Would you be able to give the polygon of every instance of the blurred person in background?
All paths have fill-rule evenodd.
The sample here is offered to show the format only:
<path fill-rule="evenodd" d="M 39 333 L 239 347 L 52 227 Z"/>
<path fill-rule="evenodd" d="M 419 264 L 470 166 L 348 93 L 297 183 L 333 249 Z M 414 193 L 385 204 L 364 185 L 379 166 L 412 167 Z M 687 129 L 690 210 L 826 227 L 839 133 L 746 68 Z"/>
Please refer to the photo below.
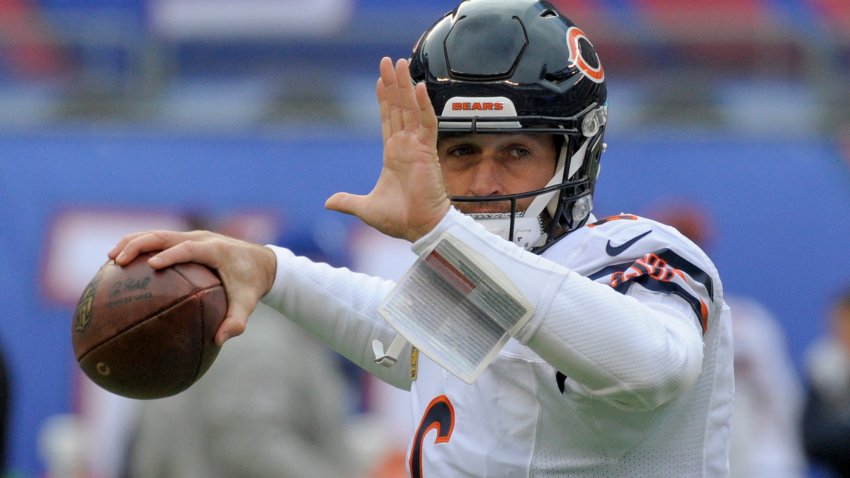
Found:
<path fill-rule="evenodd" d="M 730 461 L 730 476 L 734 478 L 799 478 L 805 476 L 806 465 L 798 432 L 802 401 L 802 387 L 791 360 L 784 331 L 770 309 L 755 299 L 732 293 L 725 296 L 731 311 L 734 344 L 735 406 L 732 418 Z M 710 249 L 715 240 L 715 228 L 709 214 L 694 201 L 683 198 L 674 198 L 650 207 L 647 216 L 672 226 L 703 248 Z"/>
<path fill-rule="evenodd" d="M 823 466 L 835 477 L 850 477 L 850 287 L 846 287 L 833 299 L 828 312 L 828 321 L 829 333 L 810 346 L 806 355 L 807 386 L 802 431 L 806 452 L 814 464 Z"/>
<path fill-rule="evenodd" d="M 48 24 L 41 17 L 36 0 L 0 0 L 0 74 L 6 70 L 14 77 L 29 79 L 47 78 L 63 71 L 67 67 L 68 61 L 58 47 L 58 43 Z"/>
<path fill-rule="evenodd" d="M 240 337 L 227 343 L 206 375 L 189 389 L 175 396 L 139 403 L 138 427 L 132 439 L 128 459 L 128 478 L 184 478 L 193 477 L 216 478 L 272 478 L 359 477 L 357 457 L 353 455 L 346 425 L 344 378 L 329 351 L 298 327 L 267 306 L 259 305 L 251 315 L 252 328 Z"/>
<path fill-rule="evenodd" d="M 742 478 L 792 478 L 806 476 L 806 463 L 798 433 L 802 401 L 802 390 L 788 353 L 786 337 L 775 316 L 765 305 L 749 297 L 733 295 L 726 300 L 732 311 L 732 318 L 735 353 L 735 374 L 736 392 L 735 411 L 732 418 L 732 432 L 730 462 L 731 476 Z"/>
<path fill-rule="evenodd" d="M 357 456 L 348 427 L 351 398 L 338 358 L 296 324 L 282 317 L 274 310 L 261 304 L 251 314 L 252 329 L 223 346 L 211 369 L 191 388 L 175 396 L 139 403 L 137 427 L 131 439 L 127 465 L 127 478 L 186 478 L 191 477 L 218 478 L 302 478 L 333 477 L 352 478 L 361 476 L 362 458 Z M 315 260 L 333 262 L 313 238 L 307 235 L 289 234 L 280 242 Z M 222 231 L 238 237 L 246 237 L 229 227 Z M 192 227 L 203 227 L 203 223 L 196 223 Z"/>

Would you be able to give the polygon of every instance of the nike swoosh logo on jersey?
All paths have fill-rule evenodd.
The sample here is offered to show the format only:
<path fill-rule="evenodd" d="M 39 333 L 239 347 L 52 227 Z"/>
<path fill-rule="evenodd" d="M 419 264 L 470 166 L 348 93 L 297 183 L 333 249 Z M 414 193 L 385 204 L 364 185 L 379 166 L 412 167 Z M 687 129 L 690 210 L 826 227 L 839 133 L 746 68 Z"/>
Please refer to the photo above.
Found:
<path fill-rule="evenodd" d="M 616 246 L 612 246 L 610 239 L 606 245 L 606 253 L 610 256 L 614 257 L 619 255 L 641 239 L 646 236 L 652 232 L 652 230 L 649 230 L 637 236 L 636 236 L 620 245 Z"/>

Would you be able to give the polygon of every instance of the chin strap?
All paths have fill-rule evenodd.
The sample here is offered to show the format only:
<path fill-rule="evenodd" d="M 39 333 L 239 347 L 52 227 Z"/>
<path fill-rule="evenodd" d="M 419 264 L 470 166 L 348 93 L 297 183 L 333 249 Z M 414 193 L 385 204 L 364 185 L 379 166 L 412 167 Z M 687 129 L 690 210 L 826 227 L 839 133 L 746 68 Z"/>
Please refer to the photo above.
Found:
<path fill-rule="evenodd" d="M 565 142 L 560 151 L 559 158 L 558 167 L 554 176 L 547 187 L 562 181 L 570 180 L 576 174 L 583 164 L 586 156 L 586 152 L 591 139 L 586 139 L 582 145 L 570 159 L 570 167 L 568 173 L 564 176 L 565 161 L 568 148 L 569 137 L 565 136 Z M 547 203 L 547 210 L 551 218 L 554 217 L 557 209 L 558 203 L 557 198 L 551 198 Z M 529 210 L 536 204 L 532 203 Z"/>

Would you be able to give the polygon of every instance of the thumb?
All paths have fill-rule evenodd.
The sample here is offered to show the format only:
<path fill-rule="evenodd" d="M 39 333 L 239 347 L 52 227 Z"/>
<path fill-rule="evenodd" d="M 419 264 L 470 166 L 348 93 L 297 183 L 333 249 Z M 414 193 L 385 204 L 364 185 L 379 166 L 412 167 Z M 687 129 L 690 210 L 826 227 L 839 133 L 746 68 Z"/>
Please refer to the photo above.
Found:
<path fill-rule="evenodd" d="M 362 203 L 365 197 L 347 193 L 339 192 L 334 194 L 326 200 L 325 205 L 326 209 L 327 209 L 351 215 L 358 216 L 358 211 L 360 211 Z"/>
<path fill-rule="evenodd" d="M 229 339 L 242 334 L 245 330 L 247 325 L 248 317 L 252 311 L 245 308 L 238 304 L 234 304 L 229 309 L 225 318 L 220 325 L 215 336 L 215 341 L 218 346 L 222 346 Z"/>

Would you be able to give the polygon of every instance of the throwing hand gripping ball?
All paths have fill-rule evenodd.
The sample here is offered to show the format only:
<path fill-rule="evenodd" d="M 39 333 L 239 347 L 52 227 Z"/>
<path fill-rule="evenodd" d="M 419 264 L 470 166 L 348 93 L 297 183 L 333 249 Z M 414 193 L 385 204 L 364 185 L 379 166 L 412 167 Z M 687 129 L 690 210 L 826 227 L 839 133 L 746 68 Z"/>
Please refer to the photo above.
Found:
<path fill-rule="evenodd" d="M 147 264 L 151 254 L 144 254 L 122 268 L 112 260 L 103 265 L 85 289 L 76 307 L 72 325 L 72 339 L 75 356 L 83 372 L 99 386 L 115 394 L 138 399 L 153 399 L 174 395 L 186 389 L 199 379 L 213 363 L 220 349 L 214 342 L 215 333 L 226 315 L 227 303 L 224 287 L 215 272 L 204 265 L 193 263 L 178 264 L 156 271 Z"/>

